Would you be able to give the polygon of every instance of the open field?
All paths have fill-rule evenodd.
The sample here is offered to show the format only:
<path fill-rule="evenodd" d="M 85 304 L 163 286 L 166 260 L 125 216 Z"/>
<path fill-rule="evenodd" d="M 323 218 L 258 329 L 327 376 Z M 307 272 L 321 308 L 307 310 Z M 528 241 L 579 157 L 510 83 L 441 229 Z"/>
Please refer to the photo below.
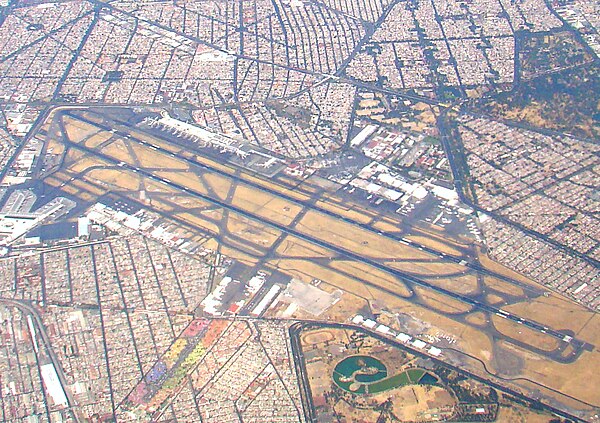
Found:
<path fill-rule="evenodd" d="M 428 282 L 432 284 L 457 293 L 464 294 L 470 294 L 478 292 L 478 285 L 477 276 L 472 274 L 466 274 L 466 275 L 442 277 L 430 278 L 429 277 Z"/>
<path fill-rule="evenodd" d="M 70 167 L 70 171 L 74 173 L 79 173 L 84 172 L 93 167 L 104 164 L 108 164 L 95 159 L 91 157 L 85 157 L 80 160 L 74 161 L 74 165 Z"/>
<path fill-rule="evenodd" d="M 106 132 L 102 132 L 89 137 L 85 142 L 86 147 L 95 148 L 110 140 L 112 137 L 112 133 Z"/>
<path fill-rule="evenodd" d="M 572 397 L 559 396 L 561 402 L 568 404 L 573 407 L 588 408 L 592 407 L 582 407 L 581 401 L 596 406 L 600 403 L 600 392 L 595 389 L 590 389 L 590 385 L 581 381 L 594 380 L 597 376 L 597 370 L 600 363 L 600 353 L 596 350 L 592 352 L 584 352 L 579 360 L 568 365 L 555 363 L 551 363 L 513 344 L 501 343 L 504 347 L 518 354 L 524 361 L 524 366 L 521 372 L 521 376 L 533 380 L 535 384 L 523 384 L 530 389 L 533 385 L 538 389 L 545 386 L 564 393 Z"/>
<path fill-rule="evenodd" d="M 378 220 L 370 226 L 374 227 L 372 228 L 382 231 L 386 232 L 393 233 L 398 231 L 398 228 L 397 223 L 391 222 L 384 220 Z"/>
<path fill-rule="evenodd" d="M 508 335 L 514 339 L 526 343 L 532 343 L 542 350 L 551 351 L 555 350 L 560 345 L 557 339 L 530 329 L 524 326 L 503 318 L 494 315 L 492 318 L 492 322 L 497 330 L 501 333 Z"/>
<path fill-rule="evenodd" d="M 234 206 L 242 208 L 258 215 L 270 221 L 285 225 L 289 225 L 301 210 L 300 207 L 290 202 L 272 195 L 268 193 L 259 191 L 255 189 L 246 187 L 239 184 L 235 190 L 235 195 L 232 202 Z"/>
<path fill-rule="evenodd" d="M 83 180 L 73 180 L 70 184 L 75 187 L 80 189 L 81 193 L 86 192 L 96 197 L 101 195 L 106 191 L 90 182 Z"/>
<path fill-rule="evenodd" d="M 518 287 L 514 285 L 491 276 L 484 276 L 484 284 L 488 287 L 493 289 L 501 293 L 518 296 L 524 295 L 523 288 Z"/>
<path fill-rule="evenodd" d="M 202 175 L 203 180 L 205 180 L 208 186 L 214 194 L 216 194 L 221 200 L 225 200 L 228 196 L 228 194 L 232 188 L 232 181 L 225 178 L 215 174 L 206 173 Z"/>
<path fill-rule="evenodd" d="M 322 247 L 314 245 L 296 237 L 288 235 L 275 252 L 282 257 L 309 258 L 318 258 L 326 256 L 331 253 L 329 251 Z"/>
<path fill-rule="evenodd" d="M 54 138 L 51 138 L 47 140 L 46 145 L 47 151 L 50 153 L 55 154 L 58 156 L 62 156 L 66 150 L 66 146 L 59 140 Z"/>
<path fill-rule="evenodd" d="M 90 179 L 100 181 L 108 186 L 115 187 L 128 191 L 138 190 L 141 182 L 138 176 L 136 176 L 124 171 L 113 169 L 96 169 L 87 173 L 87 175 Z"/>
<path fill-rule="evenodd" d="M 218 225 L 212 222 L 197 215 L 189 213 L 181 213 L 176 215 L 191 225 L 198 228 L 202 228 L 203 231 L 207 232 L 211 232 L 218 235 L 220 229 Z"/>
<path fill-rule="evenodd" d="M 523 423 L 548 423 L 549 419 L 548 415 L 533 411 L 524 407 L 514 406 L 509 407 L 502 407 L 499 412 L 497 422 Z"/>
<path fill-rule="evenodd" d="M 423 288 L 415 288 L 415 290 L 421 299 L 423 299 L 425 304 L 437 310 L 449 315 L 466 313 L 472 310 L 472 307 L 459 301 L 447 298 L 447 297 Z"/>
<path fill-rule="evenodd" d="M 485 297 L 486 301 L 490 304 L 501 306 L 505 304 L 505 301 L 503 297 L 496 294 L 487 294 Z"/>
<path fill-rule="evenodd" d="M 460 274 L 469 270 L 458 264 L 432 261 L 431 259 L 419 260 L 409 260 L 403 261 L 401 257 L 399 260 L 386 262 L 389 266 L 412 274 L 421 275 L 424 277 L 431 276 L 451 275 Z"/>
<path fill-rule="evenodd" d="M 64 120 L 67 135 L 71 139 L 84 139 L 96 134 L 101 131 L 97 126 L 89 124 L 85 122 L 67 117 Z"/>
<path fill-rule="evenodd" d="M 300 221 L 297 228 L 308 234 L 317 238 L 328 242 L 332 242 L 347 250 L 368 256 L 379 258 L 426 259 L 430 259 L 435 256 L 420 251 L 415 248 L 407 246 L 350 224 L 310 210 Z"/>
<path fill-rule="evenodd" d="M 362 280 L 372 281 L 376 280 L 378 286 L 391 290 L 396 294 L 402 297 L 411 297 L 412 292 L 405 284 L 396 278 L 386 273 L 365 264 L 352 261 L 340 261 L 336 260 L 331 263 L 331 267 L 352 274 L 358 275 Z"/>
<path fill-rule="evenodd" d="M 542 319 L 551 326 L 563 329 L 569 329 L 576 333 L 580 333 L 585 326 L 592 320 L 598 320 L 599 315 L 582 307 L 574 306 L 572 302 L 554 295 L 548 297 L 542 296 L 527 304 L 520 303 L 507 306 L 507 310 L 529 318 Z M 600 333 L 597 334 L 584 339 L 591 343 L 598 343 L 600 340 Z"/>
<path fill-rule="evenodd" d="M 231 234 L 238 235 L 239 237 L 248 241 L 252 244 L 258 245 L 262 247 L 271 247 L 282 234 L 281 232 L 243 217 L 238 217 L 230 216 L 228 220 L 227 229 Z"/>
<path fill-rule="evenodd" d="M 398 400 L 394 402 L 394 414 L 404 421 L 417 421 L 425 413 L 432 409 L 455 406 L 456 401 L 448 391 L 440 387 L 435 387 L 417 385 L 409 386 L 403 387 L 396 393 Z"/>
<path fill-rule="evenodd" d="M 487 317 L 484 313 L 480 312 L 473 312 L 475 313 L 470 313 L 466 318 L 467 321 L 477 326 L 483 326 L 487 325 L 488 321 L 489 321 Z"/>
<path fill-rule="evenodd" d="M 202 180 L 196 175 L 185 172 L 157 172 L 156 175 L 170 180 L 178 184 L 186 186 L 194 190 L 203 194 L 208 194 L 208 190 Z"/>
<path fill-rule="evenodd" d="M 320 200 L 316 202 L 316 205 L 325 209 L 333 212 L 339 215 L 352 219 L 357 222 L 362 223 L 367 223 L 371 222 L 373 217 L 367 214 L 347 208 L 341 206 L 327 201 Z"/>
<path fill-rule="evenodd" d="M 127 143 L 127 147 L 130 148 L 138 165 L 145 168 L 159 167 L 163 169 L 182 170 L 189 170 L 189 166 L 186 164 L 172 158 L 160 152 L 156 151 L 135 143 Z M 131 164 L 128 160 L 122 160 Z"/>

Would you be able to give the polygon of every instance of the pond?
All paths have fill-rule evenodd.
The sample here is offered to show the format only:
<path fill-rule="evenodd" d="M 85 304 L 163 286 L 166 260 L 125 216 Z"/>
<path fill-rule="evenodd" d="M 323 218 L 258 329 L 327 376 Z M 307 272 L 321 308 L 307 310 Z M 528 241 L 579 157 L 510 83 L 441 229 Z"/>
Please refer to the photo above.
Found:
<path fill-rule="evenodd" d="M 333 372 L 333 380 L 339 387 L 349 392 L 360 393 L 365 393 L 365 386 L 383 379 L 387 378 L 387 368 L 381 361 L 373 357 L 361 355 L 356 355 L 345 358 L 337 364 Z"/>
<path fill-rule="evenodd" d="M 386 391 L 403 386 L 419 384 L 432 385 L 439 381 L 436 377 L 422 369 L 416 368 L 406 370 L 398 374 L 388 377 L 387 369 L 384 363 L 373 357 L 361 355 L 357 355 L 348 357 L 339 362 L 334 369 L 332 377 L 336 385 L 345 391 L 357 394 L 373 394 Z"/>

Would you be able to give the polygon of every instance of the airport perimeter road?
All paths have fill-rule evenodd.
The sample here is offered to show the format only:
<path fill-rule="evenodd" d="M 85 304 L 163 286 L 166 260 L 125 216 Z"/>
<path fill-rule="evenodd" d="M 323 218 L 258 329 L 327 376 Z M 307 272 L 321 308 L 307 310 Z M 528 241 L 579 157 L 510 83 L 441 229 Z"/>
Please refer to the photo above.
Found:
<path fill-rule="evenodd" d="M 377 260 L 346 249 L 332 243 L 307 234 L 299 230 L 268 220 L 263 217 L 228 203 L 219 199 L 208 196 L 188 187 L 157 175 L 141 168 L 120 161 L 111 156 L 74 142 L 65 140 L 65 144 L 69 147 L 83 152 L 124 169 L 154 181 L 225 209 L 261 224 L 267 225 L 282 232 L 336 253 L 342 256 L 368 265 L 412 284 L 431 290 L 469 305 L 476 309 L 496 315 L 527 327 L 540 333 L 546 334 L 559 340 L 570 344 L 573 348 L 573 352 L 567 357 L 548 355 L 547 357 L 563 363 L 569 363 L 575 361 L 585 348 L 589 348 L 588 344 L 577 339 L 567 336 L 563 333 L 552 329 L 532 320 L 528 320 L 472 298 L 448 290 L 432 284 L 424 280 L 386 265 Z M 398 295 L 393 291 L 374 284 L 370 284 L 375 287 L 393 295 Z"/>
<path fill-rule="evenodd" d="M 297 373 L 301 396 L 304 415 L 307 422 L 311 423 L 316 422 L 316 412 L 312 398 L 312 394 L 305 363 L 300 337 L 301 332 L 307 327 L 302 323 L 297 323 L 290 326 L 289 331 L 290 338 L 291 352 Z"/>

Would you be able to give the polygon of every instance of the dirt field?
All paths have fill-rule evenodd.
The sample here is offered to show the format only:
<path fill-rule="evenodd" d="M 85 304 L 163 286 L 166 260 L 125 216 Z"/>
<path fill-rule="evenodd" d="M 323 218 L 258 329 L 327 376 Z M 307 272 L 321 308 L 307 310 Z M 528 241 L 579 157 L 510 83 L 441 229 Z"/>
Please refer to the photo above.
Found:
<path fill-rule="evenodd" d="M 87 138 L 84 144 L 87 147 L 91 148 L 95 148 L 98 146 L 111 139 L 113 135 L 111 132 L 101 132 Z"/>
<path fill-rule="evenodd" d="M 88 172 L 87 177 L 93 180 L 102 181 L 108 185 L 120 188 L 129 191 L 137 191 L 140 186 L 140 178 L 131 172 L 109 169 L 99 169 Z"/>
<path fill-rule="evenodd" d="M 380 414 L 380 412 L 371 409 L 365 410 L 361 410 L 351 406 L 344 401 L 340 399 L 336 404 L 334 408 L 336 412 L 343 416 L 348 416 L 349 419 L 348 422 L 356 423 L 363 422 L 376 422 Z"/>
<path fill-rule="evenodd" d="M 590 389 L 590 385 L 581 381 L 596 380 L 597 376 L 597 370 L 600 366 L 600 354 L 598 350 L 583 353 L 580 359 L 571 364 L 561 364 L 549 361 L 527 352 L 516 346 L 504 343 L 505 347 L 517 353 L 525 359 L 525 368 L 520 373 L 525 377 L 535 380 L 537 384 L 525 384 L 531 389 L 538 389 L 550 396 L 554 396 L 564 403 L 571 401 L 571 405 L 575 407 L 582 407 L 582 404 L 557 393 L 552 393 L 540 386 L 540 384 L 596 406 L 600 406 L 600 389 Z"/>
<path fill-rule="evenodd" d="M 420 288 L 415 288 L 415 290 L 424 302 L 431 307 L 444 313 L 451 314 L 455 314 L 464 313 L 473 310 L 471 306 L 460 301 L 456 300 L 444 295 L 442 295 L 428 289 Z"/>
<path fill-rule="evenodd" d="M 194 227 L 202 228 L 205 230 L 214 234 L 220 234 L 220 228 L 215 224 L 199 216 L 193 214 L 187 213 L 181 213 L 176 216 L 187 222 Z"/>
<path fill-rule="evenodd" d="M 428 259 L 436 257 L 365 230 L 355 226 L 316 212 L 309 211 L 301 220 L 296 229 L 325 241 L 337 244 L 341 247 L 351 251 L 377 258 Z"/>
<path fill-rule="evenodd" d="M 308 346 L 312 345 L 313 347 L 317 344 L 322 344 L 326 342 L 331 342 L 336 339 L 334 331 L 324 329 L 323 330 L 311 331 L 302 336 L 301 341 L 304 345 Z"/>
<path fill-rule="evenodd" d="M 63 120 L 65 124 L 66 131 L 69 138 L 74 141 L 83 139 L 91 136 L 99 132 L 100 130 L 97 126 L 93 125 L 65 116 L 63 116 Z"/>
<path fill-rule="evenodd" d="M 237 235 L 243 239 L 262 247 L 270 247 L 282 234 L 282 232 L 276 230 L 249 220 L 243 217 L 240 217 L 230 214 L 227 224 L 227 228 L 230 233 Z"/>
<path fill-rule="evenodd" d="M 451 275 L 452 274 L 463 273 L 469 270 L 459 264 L 431 261 L 409 261 L 396 260 L 398 261 L 387 262 L 388 266 L 410 273 L 423 276 Z"/>
<path fill-rule="evenodd" d="M 484 276 L 484 283 L 485 285 L 498 291 L 504 293 L 511 295 L 520 296 L 524 295 L 523 289 L 515 285 L 490 276 Z"/>
<path fill-rule="evenodd" d="M 328 256 L 332 254 L 330 251 L 318 246 L 314 245 L 295 237 L 288 235 L 276 251 L 279 255 L 284 257 L 307 258 L 319 258 Z"/>
<path fill-rule="evenodd" d="M 372 267 L 359 262 L 349 261 L 341 261 L 336 260 L 331 263 L 331 266 L 336 269 L 355 275 L 359 278 L 368 281 L 375 282 L 377 286 L 391 290 L 398 295 L 405 297 L 409 297 L 413 292 L 402 282 L 399 279 Z"/>
<path fill-rule="evenodd" d="M 206 195 L 209 193 L 204 184 L 197 175 L 191 173 L 185 172 L 186 173 L 178 172 L 155 172 L 156 175 L 192 189 L 197 192 Z"/>
<path fill-rule="evenodd" d="M 84 172 L 92 167 L 104 165 L 109 165 L 109 163 L 100 160 L 95 158 L 89 157 L 83 157 L 72 164 L 69 168 L 70 172 L 77 173 Z"/>
<path fill-rule="evenodd" d="M 398 418 L 405 421 L 419 421 L 423 416 L 423 414 L 431 410 L 435 410 L 440 408 L 453 406 L 456 402 L 450 393 L 441 387 L 433 386 L 412 385 L 403 387 L 397 390 L 392 397 L 394 406 L 393 411 Z"/>
<path fill-rule="evenodd" d="M 336 322 L 349 322 L 353 316 L 369 308 L 369 301 L 356 295 L 346 292 L 345 291 L 340 300 L 323 313 L 320 318 Z M 323 283 L 319 286 L 324 290 L 329 291 L 328 287 L 338 289 L 336 287 Z"/>
<path fill-rule="evenodd" d="M 548 414 L 541 414 L 524 407 L 514 406 L 509 407 L 501 407 L 496 421 L 499 423 L 548 423 L 553 418 Z"/>
<path fill-rule="evenodd" d="M 144 145 L 141 145 L 135 142 L 127 142 L 128 146 L 132 149 L 140 166 L 144 168 L 155 168 L 160 167 L 161 169 L 184 170 L 189 170 L 189 166 L 183 161 L 174 159 L 159 151 L 156 151 Z"/>
<path fill-rule="evenodd" d="M 470 323 L 480 326 L 484 326 L 487 324 L 488 320 L 487 316 L 484 313 L 480 312 L 476 312 L 474 313 L 470 313 L 466 318 L 466 320 Z"/>
<path fill-rule="evenodd" d="M 276 197 L 271 194 L 241 185 L 237 185 L 234 198 L 232 202 L 233 205 L 256 214 L 268 220 L 284 225 L 289 225 L 300 211 L 300 206 L 280 198 Z"/>
<path fill-rule="evenodd" d="M 477 279 L 475 275 L 462 275 L 464 276 L 453 277 L 427 278 L 427 281 L 433 285 L 446 289 L 453 292 L 465 295 L 474 293 L 478 291 Z"/>
<path fill-rule="evenodd" d="M 519 341 L 536 346 L 536 347 L 546 351 L 553 351 L 560 345 L 557 339 L 551 336 L 533 330 L 523 325 L 521 325 L 511 320 L 505 319 L 495 315 L 492 315 L 492 322 L 499 332 Z"/>

